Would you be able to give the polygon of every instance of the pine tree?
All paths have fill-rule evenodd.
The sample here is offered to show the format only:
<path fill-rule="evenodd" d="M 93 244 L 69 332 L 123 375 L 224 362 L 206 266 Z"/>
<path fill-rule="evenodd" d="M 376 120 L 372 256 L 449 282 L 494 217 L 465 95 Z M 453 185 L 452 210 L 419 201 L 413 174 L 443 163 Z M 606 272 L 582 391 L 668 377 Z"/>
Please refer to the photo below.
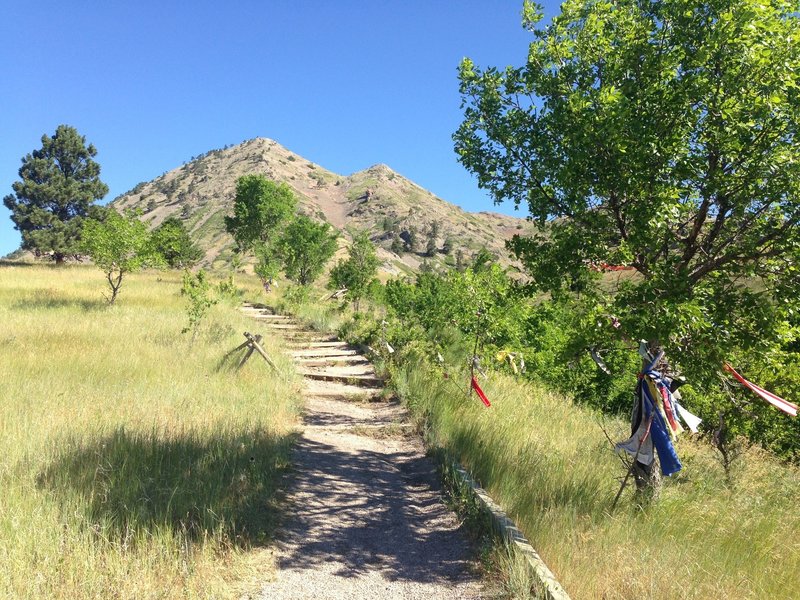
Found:
<path fill-rule="evenodd" d="M 19 175 L 21 180 L 13 183 L 14 194 L 5 196 L 3 203 L 12 213 L 11 217 L 22 237 L 22 248 L 33 251 L 36 256 L 49 255 L 60 265 L 68 257 L 78 255 L 80 238 L 83 219 L 88 215 L 90 206 L 108 193 L 108 187 L 99 179 L 100 167 L 93 159 L 97 152 L 93 145 L 86 145 L 85 137 L 81 136 L 75 128 L 65 125 L 60 125 L 53 136 L 42 135 L 42 148 L 23 157 Z"/>

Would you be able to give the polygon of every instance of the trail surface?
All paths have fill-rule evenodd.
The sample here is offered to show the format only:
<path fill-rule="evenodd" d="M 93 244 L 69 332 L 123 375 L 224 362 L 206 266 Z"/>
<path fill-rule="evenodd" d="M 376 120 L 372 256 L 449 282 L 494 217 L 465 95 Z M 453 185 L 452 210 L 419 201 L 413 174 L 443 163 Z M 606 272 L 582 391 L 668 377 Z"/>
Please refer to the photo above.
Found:
<path fill-rule="evenodd" d="M 264 307 L 249 305 L 243 310 L 285 338 L 306 381 L 304 429 L 294 453 L 295 474 L 289 493 L 288 516 L 278 535 L 275 580 L 263 585 L 261 599 L 380 599 L 481 598 L 483 592 L 469 545 L 454 515 L 443 505 L 435 466 L 425 456 L 421 442 L 409 429 L 404 410 L 398 403 L 379 401 L 382 385 L 365 356 L 343 343 L 303 328 L 290 318 L 274 315 Z"/>

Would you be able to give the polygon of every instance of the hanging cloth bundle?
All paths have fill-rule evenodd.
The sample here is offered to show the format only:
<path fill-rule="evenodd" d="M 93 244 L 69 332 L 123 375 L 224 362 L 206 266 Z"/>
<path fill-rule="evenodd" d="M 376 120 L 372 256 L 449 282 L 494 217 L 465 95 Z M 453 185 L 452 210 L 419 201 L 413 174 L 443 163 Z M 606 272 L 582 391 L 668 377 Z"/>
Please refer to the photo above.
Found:
<path fill-rule="evenodd" d="M 616 450 L 624 451 L 645 467 L 651 467 L 657 453 L 663 476 L 668 476 L 680 471 L 682 467 L 673 443 L 683 429 L 678 418 L 683 420 L 693 432 L 701 420 L 679 405 L 673 380 L 653 368 L 663 356 L 663 350 L 640 375 L 636 391 L 636 398 L 632 413 L 631 426 L 632 434 L 630 438 L 615 445 Z"/>

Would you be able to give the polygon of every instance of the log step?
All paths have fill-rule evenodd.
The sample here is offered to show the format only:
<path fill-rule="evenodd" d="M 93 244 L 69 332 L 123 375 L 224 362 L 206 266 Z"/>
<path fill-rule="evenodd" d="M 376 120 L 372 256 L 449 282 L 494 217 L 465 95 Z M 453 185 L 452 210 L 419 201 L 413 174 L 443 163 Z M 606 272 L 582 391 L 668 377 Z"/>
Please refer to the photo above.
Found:
<path fill-rule="evenodd" d="M 300 374 L 305 378 L 317 381 L 336 382 L 360 388 L 365 388 L 382 389 L 383 385 L 383 381 L 375 376 L 338 375 L 325 372 L 313 372 L 305 371 Z"/>
<path fill-rule="evenodd" d="M 324 358 L 312 357 L 299 357 L 294 360 L 302 367 L 334 367 L 348 365 L 365 365 L 369 364 L 369 360 L 363 356 L 357 355 L 333 356 Z"/>
<path fill-rule="evenodd" d="M 324 358 L 354 356 L 360 355 L 356 350 L 350 349 L 328 348 L 324 348 L 322 349 L 297 349 L 290 352 L 290 356 L 297 358 L 316 358 L 320 359 Z"/>

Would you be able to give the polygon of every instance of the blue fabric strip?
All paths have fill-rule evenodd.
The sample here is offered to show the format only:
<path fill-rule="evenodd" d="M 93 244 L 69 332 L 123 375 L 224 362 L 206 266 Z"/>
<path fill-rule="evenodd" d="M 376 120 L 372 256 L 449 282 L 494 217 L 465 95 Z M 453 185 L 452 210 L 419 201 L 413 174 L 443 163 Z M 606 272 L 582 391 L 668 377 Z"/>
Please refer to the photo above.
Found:
<path fill-rule="evenodd" d="M 655 407 L 654 399 L 651 397 L 648 386 L 643 384 L 641 387 L 643 393 L 645 414 L 648 419 L 652 413 L 653 417 L 650 434 L 652 438 L 654 446 L 658 454 L 661 471 L 664 476 L 669 476 L 681 470 L 682 466 L 667 431 L 665 423 L 660 413 Z"/>

